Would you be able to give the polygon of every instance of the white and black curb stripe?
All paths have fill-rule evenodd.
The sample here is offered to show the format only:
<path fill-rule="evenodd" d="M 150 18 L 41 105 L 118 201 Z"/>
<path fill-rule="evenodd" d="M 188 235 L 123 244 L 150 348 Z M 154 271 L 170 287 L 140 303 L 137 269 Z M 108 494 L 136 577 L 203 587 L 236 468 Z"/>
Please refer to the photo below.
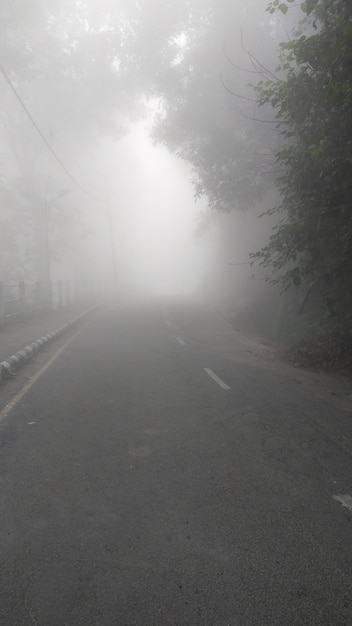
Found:
<path fill-rule="evenodd" d="M 16 353 L 0 363 L 0 382 L 4 381 L 7 378 L 13 376 L 17 369 L 18 369 L 27 362 L 33 359 L 33 357 L 47 345 L 58 337 L 81 321 L 91 313 L 96 310 L 97 306 L 87 311 L 66 323 L 55 330 L 48 333 Z"/>

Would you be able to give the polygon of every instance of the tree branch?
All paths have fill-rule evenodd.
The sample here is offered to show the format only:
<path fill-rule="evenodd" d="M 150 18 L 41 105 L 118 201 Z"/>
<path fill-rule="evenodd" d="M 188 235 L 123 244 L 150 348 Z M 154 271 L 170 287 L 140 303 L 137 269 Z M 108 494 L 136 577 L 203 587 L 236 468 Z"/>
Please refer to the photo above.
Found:
<path fill-rule="evenodd" d="M 263 73 L 269 75 L 274 80 L 278 82 L 284 82 L 279 78 L 270 70 L 263 65 L 250 51 L 245 48 L 243 41 L 243 37 L 242 26 L 240 30 L 241 36 L 241 46 L 242 48 L 249 58 L 254 68 L 257 69 L 255 63 L 261 70 L 262 71 L 258 73 Z"/>
<path fill-rule="evenodd" d="M 234 92 L 226 86 L 221 72 L 219 72 L 220 79 L 223 86 L 226 91 L 233 96 L 238 98 L 241 99 L 249 101 L 254 102 L 258 105 L 258 101 L 256 99 L 246 96 L 241 95 Z"/>
<path fill-rule="evenodd" d="M 226 60 L 235 68 L 243 72 L 257 74 L 262 74 L 263 72 L 259 70 L 254 70 L 246 69 L 242 68 L 236 64 L 235 63 L 229 56 L 227 53 L 226 46 L 226 42 L 224 42 L 223 49 L 223 53 Z"/>
<path fill-rule="evenodd" d="M 302 313 L 304 309 L 310 295 L 313 290 L 318 283 L 320 282 L 321 278 L 320 276 L 319 278 L 312 282 L 307 291 L 299 308 L 298 312 L 299 314 Z"/>
<path fill-rule="evenodd" d="M 287 124 L 289 123 L 283 120 L 267 120 L 259 119 L 246 115 L 241 109 L 241 114 L 247 119 L 258 122 L 262 123 L 275 124 Z"/>

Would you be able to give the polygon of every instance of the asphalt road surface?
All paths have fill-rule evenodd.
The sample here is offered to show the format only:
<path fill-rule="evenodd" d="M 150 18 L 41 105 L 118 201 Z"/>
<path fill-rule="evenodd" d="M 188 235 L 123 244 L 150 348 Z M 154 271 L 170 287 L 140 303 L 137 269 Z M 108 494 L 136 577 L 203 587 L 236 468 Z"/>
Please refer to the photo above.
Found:
<path fill-rule="evenodd" d="M 256 357 L 223 320 L 201 306 L 152 306 L 131 310 L 108 309 L 97 315 L 52 361 L 27 392 L 2 419 L 0 426 L 0 626 L 170 626 L 352 625 L 352 413 L 318 381 L 315 387 L 308 383 L 314 378 L 277 362 Z"/>

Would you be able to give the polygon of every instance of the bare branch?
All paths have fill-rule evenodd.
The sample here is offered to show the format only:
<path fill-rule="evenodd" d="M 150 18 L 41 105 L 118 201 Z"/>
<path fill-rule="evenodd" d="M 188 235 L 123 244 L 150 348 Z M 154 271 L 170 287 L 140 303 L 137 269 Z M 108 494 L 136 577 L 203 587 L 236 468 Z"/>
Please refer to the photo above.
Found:
<path fill-rule="evenodd" d="M 252 121 L 263 123 L 274 124 L 279 125 L 283 124 L 287 124 L 289 123 L 283 120 L 266 120 L 260 119 L 253 117 L 249 116 L 246 114 L 241 110 L 241 114 L 247 119 L 251 120 Z"/>
<path fill-rule="evenodd" d="M 222 76 L 221 72 L 219 72 L 220 79 L 223 86 L 225 90 L 233 96 L 238 98 L 241 99 L 249 101 L 254 102 L 258 105 L 258 101 L 256 99 L 246 96 L 241 95 L 234 92 L 226 86 L 226 85 Z"/>
<path fill-rule="evenodd" d="M 314 288 L 318 285 L 321 280 L 321 276 L 311 283 L 305 295 L 298 311 L 299 314 L 302 313 L 305 307 L 310 295 Z"/>
<path fill-rule="evenodd" d="M 281 24 L 286 35 L 288 41 L 291 41 L 291 38 L 287 30 L 286 26 L 283 21 L 284 20 L 280 19 Z"/>
<path fill-rule="evenodd" d="M 241 36 L 241 46 L 242 48 L 249 58 L 254 68 L 256 68 L 257 63 L 257 67 L 261 68 L 262 72 L 263 73 L 269 75 L 274 80 L 278 82 L 283 82 L 282 80 L 277 77 L 274 73 L 263 65 L 250 51 L 245 48 L 243 41 L 243 37 L 242 26 L 240 30 Z"/>
<path fill-rule="evenodd" d="M 226 42 L 224 42 L 223 49 L 223 53 L 225 58 L 234 68 L 239 70 L 243 72 L 257 74 L 262 74 L 263 72 L 259 70 L 244 69 L 239 66 L 231 59 L 227 53 L 226 46 Z"/>
<path fill-rule="evenodd" d="M 227 265 L 237 266 L 244 265 L 251 265 L 251 262 L 249 261 L 245 261 L 247 262 L 228 262 Z"/>

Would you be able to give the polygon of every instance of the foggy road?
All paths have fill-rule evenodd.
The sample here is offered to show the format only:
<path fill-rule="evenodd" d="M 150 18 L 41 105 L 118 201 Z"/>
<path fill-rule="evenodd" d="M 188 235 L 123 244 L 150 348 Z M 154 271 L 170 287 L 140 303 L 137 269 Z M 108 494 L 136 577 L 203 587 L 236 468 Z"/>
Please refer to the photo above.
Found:
<path fill-rule="evenodd" d="M 109 308 L 94 318 L 52 363 L 0 425 L 0 537 L 1 559 L 0 624 L 31 626 L 148 626 L 345 625 L 351 622 L 351 528 L 352 516 L 347 495 L 352 493 L 352 456 L 350 413 L 315 395 L 305 384 L 298 384 L 292 367 L 255 359 L 226 322 L 205 308 L 194 305 L 157 305 L 128 309 Z"/>

